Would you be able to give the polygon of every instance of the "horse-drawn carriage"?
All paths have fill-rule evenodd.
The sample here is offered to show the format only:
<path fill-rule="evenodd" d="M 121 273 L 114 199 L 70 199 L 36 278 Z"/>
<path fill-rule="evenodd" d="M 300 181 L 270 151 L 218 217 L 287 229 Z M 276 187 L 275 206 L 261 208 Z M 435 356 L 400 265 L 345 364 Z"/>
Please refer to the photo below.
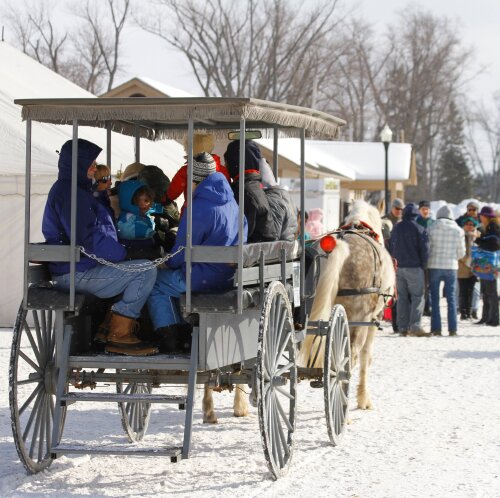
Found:
<path fill-rule="evenodd" d="M 220 137 L 239 130 L 239 140 L 245 140 L 246 129 L 259 129 L 274 136 L 274 169 L 277 173 L 279 136 L 299 135 L 301 139 L 301 212 L 304 213 L 305 156 L 305 133 L 320 137 L 335 137 L 343 122 L 327 114 L 303 108 L 244 98 L 229 99 L 211 98 L 169 99 L 56 99 L 18 100 L 26 123 L 26 197 L 24 297 L 14 329 L 10 373 L 10 402 L 14 440 L 21 460 L 28 472 L 35 473 L 45 469 L 60 455 L 88 453 L 169 456 L 173 462 L 190 455 L 196 384 L 212 387 L 248 384 L 256 401 L 265 458 L 273 478 L 278 478 L 288 469 L 293 451 L 297 404 L 297 381 L 311 378 L 311 384 L 324 390 L 326 423 L 331 443 L 337 444 L 345 426 L 351 365 L 348 322 L 343 306 L 332 306 L 327 320 L 310 321 L 308 317 L 318 276 L 317 259 L 325 255 L 319 241 L 307 249 L 304 240 L 243 244 L 244 210 L 243 181 L 239 186 L 239 244 L 233 247 L 192 246 L 191 241 L 192 221 L 189 207 L 192 200 L 192 181 L 188 181 L 187 217 L 188 235 L 185 251 L 187 290 L 181 301 L 181 309 L 194 323 L 190 355 L 123 356 L 100 353 L 94 349 L 92 339 L 103 312 L 102 304 L 90 297 L 75 292 L 75 266 L 83 249 L 76 244 L 76 155 L 72 167 L 71 237 L 69 246 L 54 246 L 30 242 L 31 122 L 35 121 L 73 126 L 73 147 L 77 146 L 79 126 L 103 127 L 106 131 L 108 164 L 111 160 L 111 130 L 134 136 L 136 160 L 140 160 L 140 138 L 159 139 L 188 137 L 188 179 L 192 179 L 194 131 L 203 130 Z M 183 443 L 173 447 L 118 446 L 66 443 L 64 428 L 70 405 L 79 402 L 117 402 L 125 433 L 131 443 L 141 441 L 146 433 L 153 403 L 177 405 L 185 411 Z M 235 268 L 234 289 L 219 294 L 196 294 L 191 291 L 191 269 L 196 262 L 233 264 Z M 297 348 L 307 335 L 326 337 L 322 367 L 296 367 Z M 69 294 L 52 288 L 46 264 L 52 261 L 70 262 L 71 283 Z M 161 394 L 156 387 L 187 384 L 186 396 Z M 245 162 L 244 147 L 240 147 L 240 178 L 244 178 Z M 99 389 L 108 384 L 116 385 L 115 392 Z M 301 215 L 302 233 L 305 217 Z"/>

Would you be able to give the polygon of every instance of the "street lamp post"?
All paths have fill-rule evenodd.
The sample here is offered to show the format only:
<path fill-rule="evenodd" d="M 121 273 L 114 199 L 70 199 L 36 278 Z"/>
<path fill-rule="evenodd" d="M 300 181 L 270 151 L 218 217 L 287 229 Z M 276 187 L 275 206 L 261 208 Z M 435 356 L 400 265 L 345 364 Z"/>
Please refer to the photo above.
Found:
<path fill-rule="evenodd" d="M 389 189 L 388 166 L 388 152 L 389 146 L 392 140 L 393 132 L 386 123 L 380 134 L 380 137 L 385 149 L 385 182 L 384 186 L 385 190 L 385 215 L 388 215 L 389 211 L 389 206 L 390 200 Z"/>

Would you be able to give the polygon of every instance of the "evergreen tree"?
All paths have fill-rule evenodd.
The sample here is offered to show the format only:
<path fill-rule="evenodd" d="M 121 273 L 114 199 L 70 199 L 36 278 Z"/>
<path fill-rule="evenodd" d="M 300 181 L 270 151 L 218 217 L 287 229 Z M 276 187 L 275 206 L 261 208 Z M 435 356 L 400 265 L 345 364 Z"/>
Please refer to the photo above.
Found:
<path fill-rule="evenodd" d="M 449 104 L 448 113 L 448 117 L 443 134 L 443 140 L 439 152 L 437 178 L 434 197 L 448 202 L 457 203 L 464 199 L 471 197 L 473 189 L 473 181 L 467 160 L 464 142 L 464 121 L 454 101 Z"/>

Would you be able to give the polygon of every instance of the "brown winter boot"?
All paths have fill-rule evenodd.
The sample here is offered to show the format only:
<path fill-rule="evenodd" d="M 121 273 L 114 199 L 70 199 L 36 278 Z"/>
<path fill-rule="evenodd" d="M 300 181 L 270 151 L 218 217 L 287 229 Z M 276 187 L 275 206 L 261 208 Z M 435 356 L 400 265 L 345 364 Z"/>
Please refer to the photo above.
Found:
<path fill-rule="evenodd" d="M 105 351 L 109 353 L 115 353 L 134 356 L 147 355 L 152 355 L 158 353 L 158 348 L 140 340 L 135 334 L 136 321 L 133 319 L 112 312 Z"/>
<path fill-rule="evenodd" d="M 104 318 L 102 322 L 99 324 L 98 329 L 94 337 L 94 341 L 100 343 L 107 343 L 107 336 L 109 332 L 110 328 L 110 324 L 112 315 L 111 309 L 108 309 Z"/>

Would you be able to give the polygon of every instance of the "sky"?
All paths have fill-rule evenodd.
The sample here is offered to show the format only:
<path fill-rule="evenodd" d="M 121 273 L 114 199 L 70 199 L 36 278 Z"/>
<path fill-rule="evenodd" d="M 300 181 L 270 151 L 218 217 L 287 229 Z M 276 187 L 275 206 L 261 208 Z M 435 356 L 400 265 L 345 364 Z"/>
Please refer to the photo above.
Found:
<path fill-rule="evenodd" d="M 478 67 L 484 67 L 484 71 L 473 79 L 470 85 L 470 96 L 475 100 L 489 99 L 493 92 L 500 91 L 500 58 L 497 51 L 500 46 L 500 30 L 498 24 L 500 20 L 500 0 L 415 0 L 410 4 L 420 6 L 436 15 L 445 15 L 452 19 L 457 20 L 460 27 L 465 47 L 473 47 L 476 55 L 474 59 Z M 128 31 L 124 44 L 124 49 L 126 69 L 117 81 L 122 82 L 134 76 L 146 76 L 192 93 L 201 95 L 201 91 L 184 56 L 168 46 L 162 39 L 142 32 L 137 28 L 133 28 Z M 374 24 L 377 30 L 383 31 L 385 25 L 395 20 L 398 13 L 407 3 L 396 0 L 343 0 L 346 6 L 355 8 L 357 13 Z"/>

